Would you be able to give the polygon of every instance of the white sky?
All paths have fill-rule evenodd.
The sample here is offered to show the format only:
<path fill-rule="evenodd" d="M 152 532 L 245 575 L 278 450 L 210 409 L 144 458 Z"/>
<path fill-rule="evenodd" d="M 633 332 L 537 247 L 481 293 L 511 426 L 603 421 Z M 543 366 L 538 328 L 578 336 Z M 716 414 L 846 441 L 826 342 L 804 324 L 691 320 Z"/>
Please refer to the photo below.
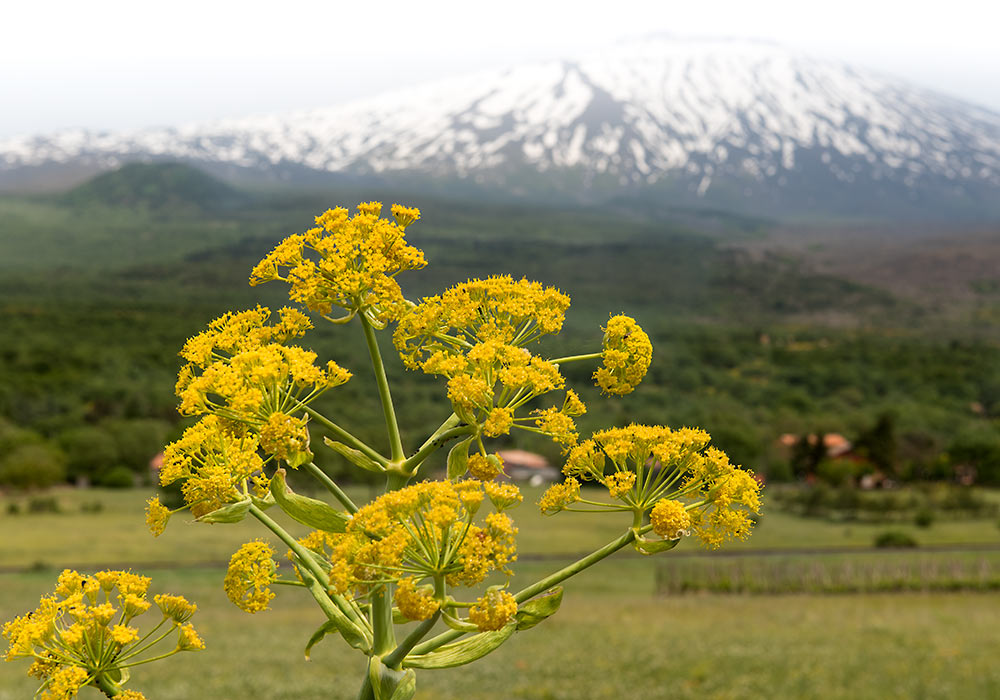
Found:
<path fill-rule="evenodd" d="M 166 2 L 36 0 L 6 4 L 0 16 L 0 137 L 74 127 L 109 130 L 209 120 L 330 105 L 430 79 L 543 59 L 572 58 L 626 37 L 658 32 L 688 35 L 762 38 L 905 78 L 1000 111 L 1000 4 L 994 0 L 951 0 L 947 2 L 831 0 L 618 0 L 559 2 L 540 0 L 379 2 L 371 0 L 308 2 L 299 0 L 230 2 L 181 0 Z"/>

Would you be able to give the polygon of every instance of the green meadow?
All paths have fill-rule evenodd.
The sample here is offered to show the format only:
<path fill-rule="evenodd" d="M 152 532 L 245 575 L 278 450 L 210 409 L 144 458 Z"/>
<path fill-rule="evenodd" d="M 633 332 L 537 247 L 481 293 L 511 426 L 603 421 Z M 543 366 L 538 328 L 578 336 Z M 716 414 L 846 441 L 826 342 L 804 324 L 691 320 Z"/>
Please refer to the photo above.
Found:
<path fill-rule="evenodd" d="M 770 595 L 661 592 L 664 576 L 697 574 L 710 566 L 733 571 L 755 565 L 758 575 L 774 563 L 855 562 L 859 570 L 875 561 L 984 561 L 996 577 L 1000 532 L 994 519 L 937 523 L 926 529 L 900 525 L 922 544 L 911 552 L 873 550 L 872 539 L 885 526 L 836 523 L 767 511 L 749 542 L 708 554 L 688 540 L 671 552 L 650 558 L 624 551 L 568 582 L 561 611 L 536 629 L 518 634 L 495 653 L 468 667 L 420 674 L 419 700 L 692 698 L 993 698 L 1000 692 L 1000 639 L 994 626 L 1000 612 L 1000 593 L 993 591 Z M 269 698 L 354 698 L 362 659 L 332 638 L 319 644 L 308 662 L 301 650 L 322 619 L 309 598 L 298 590 L 279 587 L 271 610 L 250 617 L 228 602 L 222 589 L 225 562 L 240 543 L 265 533 L 246 522 L 234 525 L 192 524 L 179 515 L 156 540 L 142 526 L 143 491 L 54 491 L 60 512 L 27 513 L 28 496 L 0 501 L 0 562 L 19 570 L 0 573 L 0 618 L 7 619 L 33 608 L 65 563 L 93 568 L 128 564 L 154 577 L 153 591 L 180 593 L 200 604 L 194 620 L 209 648 L 135 670 L 134 687 L 159 700 Z M 542 518 L 533 506 L 541 491 L 527 489 L 524 503 L 515 511 L 521 560 L 514 586 L 525 584 L 569 562 L 567 554 L 595 549 L 628 525 L 612 516 L 567 513 Z M 35 689 L 23 662 L 0 664 L 0 700 L 22 700 Z M 15 516 L 6 511 L 12 500 L 25 507 Z M 83 512 L 82 505 L 103 504 L 99 512 Z M 87 688 L 81 700 L 101 697 Z M 355 489 L 351 495 L 364 499 L 366 489 Z"/>

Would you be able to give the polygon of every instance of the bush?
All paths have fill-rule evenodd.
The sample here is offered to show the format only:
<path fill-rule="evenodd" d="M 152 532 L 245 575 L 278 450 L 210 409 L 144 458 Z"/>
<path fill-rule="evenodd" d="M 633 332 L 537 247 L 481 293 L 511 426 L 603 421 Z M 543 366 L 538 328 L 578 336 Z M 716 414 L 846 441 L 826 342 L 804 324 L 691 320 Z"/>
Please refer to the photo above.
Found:
<path fill-rule="evenodd" d="M 37 497 L 31 498 L 28 502 L 27 509 L 29 513 L 60 513 L 61 509 L 56 498 L 50 497 Z"/>
<path fill-rule="evenodd" d="M 58 436 L 58 442 L 68 456 L 67 467 L 68 477 L 72 480 L 82 477 L 94 481 L 99 474 L 110 466 L 120 462 L 118 446 L 114 437 L 107 431 L 99 427 L 89 426 L 82 426 L 64 432 Z"/>
<path fill-rule="evenodd" d="M 916 513 L 914 517 L 914 522 L 916 526 L 923 528 L 928 528 L 933 524 L 935 517 L 933 511 L 928 508 L 921 508 Z"/>
<path fill-rule="evenodd" d="M 122 465 L 118 465 L 101 474 L 95 483 L 95 485 L 106 488 L 131 488 L 135 485 L 134 474 L 129 468 Z"/>
<path fill-rule="evenodd" d="M 878 548 L 913 548 L 918 546 L 917 541 L 912 537 L 906 533 L 898 531 L 887 531 L 878 535 L 874 542 L 874 546 Z"/>
<path fill-rule="evenodd" d="M 18 488 L 46 488 L 66 480 L 65 464 L 65 456 L 60 450 L 43 443 L 32 444 L 28 443 L 15 448 L 10 452 L 0 457 L 0 485 Z"/>

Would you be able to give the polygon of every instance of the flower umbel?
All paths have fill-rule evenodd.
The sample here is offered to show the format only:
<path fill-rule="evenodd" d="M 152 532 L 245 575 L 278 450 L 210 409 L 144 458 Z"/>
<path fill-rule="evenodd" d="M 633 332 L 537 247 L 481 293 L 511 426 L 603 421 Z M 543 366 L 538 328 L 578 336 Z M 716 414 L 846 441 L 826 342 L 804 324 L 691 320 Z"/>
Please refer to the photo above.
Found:
<path fill-rule="evenodd" d="M 42 681 L 41 698 L 60 700 L 75 697 L 81 687 L 89 685 L 120 698 L 142 698 L 142 694 L 120 688 L 129 668 L 184 650 L 204 649 L 204 645 L 178 647 L 163 654 L 149 651 L 175 629 L 182 629 L 177 618 L 166 616 L 144 635 L 134 622 L 150 608 L 145 596 L 151 580 L 126 571 L 101 571 L 90 577 L 68 569 L 59 576 L 54 594 L 41 597 L 38 609 L 4 624 L 3 635 L 9 642 L 6 661 L 28 656 L 36 659 L 27 672 Z M 188 609 L 185 619 L 190 619 L 195 607 L 179 596 L 158 596 L 157 603 L 161 598 L 184 602 Z M 189 635 L 198 636 L 188 623 Z"/>

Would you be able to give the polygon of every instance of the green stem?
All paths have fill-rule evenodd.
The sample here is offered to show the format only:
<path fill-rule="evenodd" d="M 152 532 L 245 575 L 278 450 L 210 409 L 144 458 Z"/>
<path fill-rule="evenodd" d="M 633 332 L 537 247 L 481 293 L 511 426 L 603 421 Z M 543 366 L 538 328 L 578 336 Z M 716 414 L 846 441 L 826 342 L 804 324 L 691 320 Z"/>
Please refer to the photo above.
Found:
<path fill-rule="evenodd" d="M 472 434 L 475 430 L 474 426 L 465 425 L 458 427 L 454 427 L 443 431 L 439 429 L 423 444 L 419 450 L 401 465 L 401 470 L 412 473 L 432 454 L 442 447 L 449 441 L 457 437 Z M 461 422 L 458 417 L 454 416 L 455 420 Z"/>
<path fill-rule="evenodd" d="M 631 543 L 635 540 L 637 530 L 629 529 L 625 534 L 599 549 L 516 593 L 515 600 L 520 604 L 586 569 Z"/>
<path fill-rule="evenodd" d="M 95 676 L 94 681 L 99 689 L 109 698 L 113 698 L 123 693 L 123 689 L 117 684 L 110 680 L 107 676 L 102 673 L 99 673 Z"/>
<path fill-rule="evenodd" d="M 582 361 L 596 359 L 600 359 L 604 353 L 599 352 L 597 353 L 593 353 L 570 356 L 549 360 L 554 364 L 562 364 L 570 362 Z"/>
<path fill-rule="evenodd" d="M 374 330 L 369 320 L 362 313 L 360 317 L 373 367 L 391 446 L 391 458 L 393 462 L 401 463 L 405 457 L 387 378 Z"/>
<path fill-rule="evenodd" d="M 255 505 L 251 505 L 249 511 L 253 516 L 274 533 L 293 551 L 298 559 L 308 572 L 315 580 L 316 586 L 309 586 L 311 592 L 319 605 L 332 620 L 339 622 L 341 618 L 345 618 L 358 627 L 365 627 L 355 611 L 347 601 L 340 596 L 330 596 L 326 591 L 328 584 L 328 577 L 306 549 L 286 531 Z"/>
<path fill-rule="evenodd" d="M 380 656 L 387 653 L 396 645 L 392 615 L 392 602 L 387 583 L 370 596 L 372 607 L 371 612 L 372 618 L 371 620 L 374 638 L 373 653 Z"/>
<path fill-rule="evenodd" d="M 324 472 L 316 465 L 312 462 L 305 464 L 305 469 L 318 479 L 350 513 L 356 513 L 358 508 L 344 491 Z"/>
<path fill-rule="evenodd" d="M 398 645 L 394 651 L 383 659 L 384 664 L 389 667 L 398 670 L 403 660 L 410 652 L 426 635 L 434 626 L 440 617 L 441 613 L 440 608 L 433 616 L 422 622 Z"/>
<path fill-rule="evenodd" d="M 384 467 L 390 461 L 362 441 L 354 436 L 313 409 L 307 406 L 302 409 L 308 414 L 319 422 L 343 442 L 351 447 L 358 450 Z"/>
<path fill-rule="evenodd" d="M 423 621 L 400 643 L 392 653 L 383 658 L 383 662 L 387 667 L 399 670 L 400 665 L 406 656 L 430 631 L 441 616 L 441 609 L 440 605 L 431 617 Z M 443 576 L 437 575 L 434 582 L 435 596 L 439 601 L 445 598 L 445 582 Z"/>

